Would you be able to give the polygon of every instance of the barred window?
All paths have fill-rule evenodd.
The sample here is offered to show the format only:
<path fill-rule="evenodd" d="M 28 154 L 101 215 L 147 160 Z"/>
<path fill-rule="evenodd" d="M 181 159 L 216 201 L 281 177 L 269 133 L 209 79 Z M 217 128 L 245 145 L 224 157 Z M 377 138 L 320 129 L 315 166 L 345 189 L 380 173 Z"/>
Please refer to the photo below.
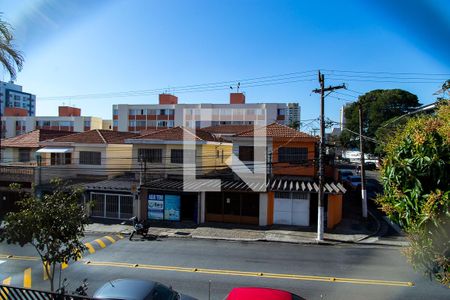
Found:
<path fill-rule="evenodd" d="M 80 164 L 89 165 L 101 165 L 101 152 L 81 151 L 80 150 L 79 162 Z"/>
<path fill-rule="evenodd" d="M 184 161 L 183 157 L 184 155 L 184 150 L 182 149 L 171 149 L 171 163 L 183 163 Z M 195 151 L 192 152 L 194 153 L 188 153 L 188 157 L 190 158 L 194 157 L 195 160 Z M 188 161 L 190 162 L 185 162 L 188 163 L 195 163 L 192 161 Z M 193 150 L 189 150 L 187 151 L 191 151 Z"/>
<path fill-rule="evenodd" d="M 254 161 L 254 147 L 252 146 L 239 146 L 239 159 L 242 161 L 247 161 L 249 162 Z"/>
<path fill-rule="evenodd" d="M 299 163 L 306 162 L 308 158 L 308 149 L 306 148 L 297 148 L 285 147 L 281 147 L 278 151 L 278 161 L 280 162 L 293 163 Z"/>
<path fill-rule="evenodd" d="M 162 161 L 162 149 L 138 149 L 138 158 L 141 160 L 151 163 L 161 163 Z"/>

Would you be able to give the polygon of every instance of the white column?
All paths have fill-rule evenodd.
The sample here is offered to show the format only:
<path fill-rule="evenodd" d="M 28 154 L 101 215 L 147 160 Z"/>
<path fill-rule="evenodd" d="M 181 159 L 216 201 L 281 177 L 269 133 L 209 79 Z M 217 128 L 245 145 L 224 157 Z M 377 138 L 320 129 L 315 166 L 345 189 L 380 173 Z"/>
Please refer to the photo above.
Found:
<path fill-rule="evenodd" d="M 259 196 L 259 226 L 266 226 L 267 224 L 267 216 L 268 198 L 268 194 L 266 193 L 260 193 Z"/>
<path fill-rule="evenodd" d="M 205 205 L 205 192 L 200 192 L 200 223 L 205 223 L 206 206 Z"/>

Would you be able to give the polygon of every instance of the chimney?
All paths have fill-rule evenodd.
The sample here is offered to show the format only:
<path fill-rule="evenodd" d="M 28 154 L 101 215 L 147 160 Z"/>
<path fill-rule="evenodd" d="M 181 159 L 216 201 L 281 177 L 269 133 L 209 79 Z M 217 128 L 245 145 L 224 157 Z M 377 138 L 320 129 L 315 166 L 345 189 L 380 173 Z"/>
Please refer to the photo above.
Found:
<path fill-rule="evenodd" d="M 159 94 L 159 104 L 178 104 L 178 97 L 170 94 Z"/>
<path fill-rule="evenodd" d="M 67 106 L 59 106 L 58 108 L 59 114 L 57 114 L 61 117 L 82 116 L 81 115 L 81 109 L 79 108 Z"/>
<path fill-rule="evenodd" d="M 230 93 L 230 104 L 245 104 L 245 95 L 242 93 Z"/>
<path fill-rule="evenodd" d="M 27 116 L 29 115 L 28 110 L 24 109 L 25 108 L 9 107 L 5 107 L 4 114 L 4 116 L 18 116 L 22 117 L 23 116 Z"/>

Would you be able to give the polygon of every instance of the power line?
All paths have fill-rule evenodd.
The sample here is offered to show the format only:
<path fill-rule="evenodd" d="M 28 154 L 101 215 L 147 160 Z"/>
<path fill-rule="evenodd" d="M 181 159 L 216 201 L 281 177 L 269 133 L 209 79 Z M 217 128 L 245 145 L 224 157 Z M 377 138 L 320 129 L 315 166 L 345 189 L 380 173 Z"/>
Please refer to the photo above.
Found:
<path fill-rule="evenodd" d="M 398 72 L 378 71 L 357 71 L 347 70 L 327 69 L 322 69 L 323 71 L 328 72 L 338 72 L 345 73 L 366 74 L 380 74 L 401 75 L 413 75 L 432 76 L 450 76 L 450 73 L 434 73 L 414 72 Z"/>

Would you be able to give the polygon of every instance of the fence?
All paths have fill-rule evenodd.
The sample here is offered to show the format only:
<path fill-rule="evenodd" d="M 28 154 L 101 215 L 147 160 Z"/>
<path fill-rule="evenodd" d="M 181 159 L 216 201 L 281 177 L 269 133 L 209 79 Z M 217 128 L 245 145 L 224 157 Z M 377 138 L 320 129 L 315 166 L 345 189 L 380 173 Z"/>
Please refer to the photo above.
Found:
<path fill-rule="evenodd" d="M 20 300 L 24 299 L 31 300 L 89 300 L 94 298 L 84 296 L 68 295 L 67 294 L 63 295 L 58 293 L 52 292 L 42 291 L 31 289 L 22 288 L 4 285 L 0 285 L 0 299 L 3 300 L 11 299 L 12 300 Z"/>

